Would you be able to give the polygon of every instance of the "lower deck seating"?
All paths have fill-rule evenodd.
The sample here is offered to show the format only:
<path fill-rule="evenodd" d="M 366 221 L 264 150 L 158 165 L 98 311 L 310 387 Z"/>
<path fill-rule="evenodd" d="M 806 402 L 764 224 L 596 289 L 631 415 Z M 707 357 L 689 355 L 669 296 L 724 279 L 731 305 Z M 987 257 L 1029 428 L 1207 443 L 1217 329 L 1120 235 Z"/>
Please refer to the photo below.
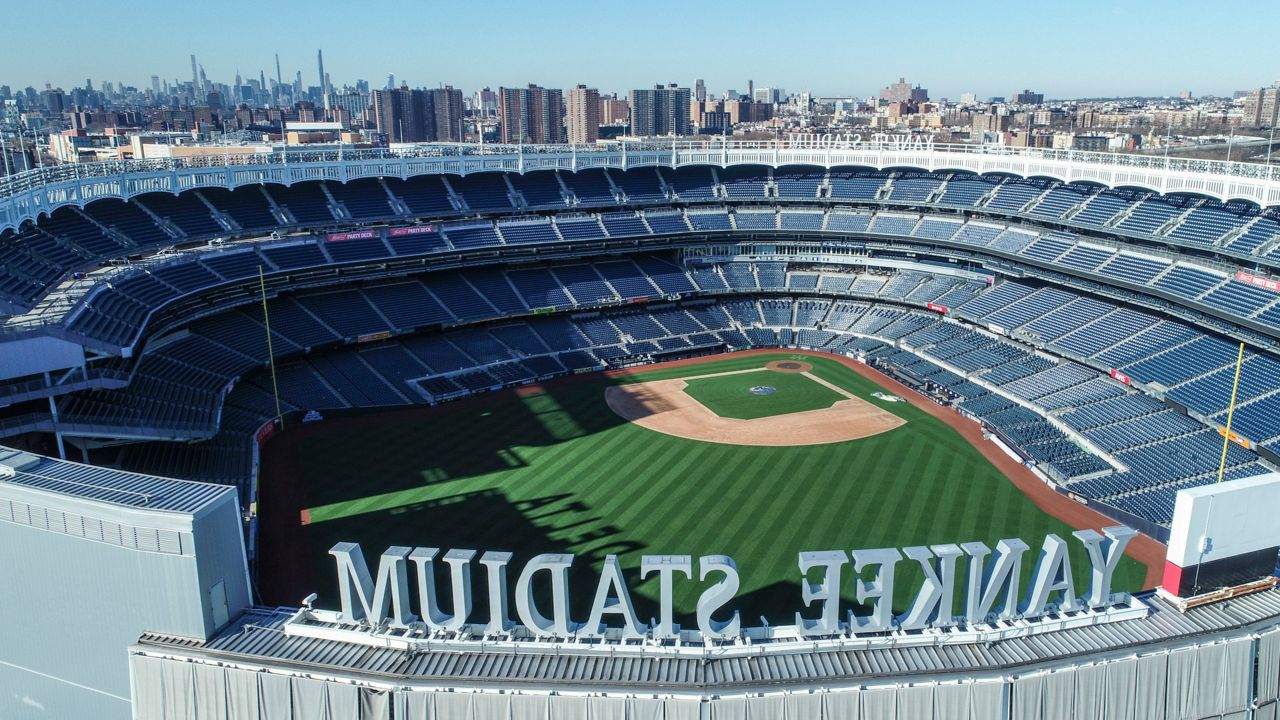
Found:
<path fill-rule="evenodd" d="M 568 314 L 531 315 L 449 330 L 450 318 L 468 315 L 436 279 L 408 280 L 272 300 L 270 312 L 278 321 L 277 350 L 290 353 L 307 346 L 320 349 L 277 362 L 283 408 L 306 410 L 432 402 L 583 368 L 657 358 L 662 352 L 787 344 L 866 356 L 869 361 L 927 388 L 948 394 L 1010 445 L 1079 492 L 1156 522 L 1168 522 L 1174 489 L 1211 480 L 1213 433 L 1201 423 L 1077 363 L 1047 360 L 1021 345 L 943 320 L 936 313 L 885 303 L 885 298 L 901 299 L 932 281 L 930 295 L 950 285 L 924 276 L 885 274 L 866 290 L 868 302 L 804 294 L 821 291 L 818 279 L 838 275 L 831 269 L 770 268 L 793 285 L 790 296 L 696 299 Z M 133 384 L 125 390 L 80 392 L 59 402 L 68 425 L 124 423 L 213 436 L 188 454 L 172 446 L 151 444 L 120 453 L 127 465 L 224 480 L 244 467 L 234 456 L 234 431 L 248 432 L 274 413 L 274 402 L 264 403 L 265 327 L 247 310 L 200 322 L 191 336 L 144 355 Z M 690 273 L 655 255 L 620 261 L 488 272 L 486 283 L 507 282 L 521 293 L 591 294 L 624 282 L 659 283 L 649 270 L 694 282 Z M 332 349 L 339 338 L 417 327 L 442 328 Z M 1239 477 L 1265 470 L 1252 452 L 1232 449 L 1228 470 Z M 218 392 L 234 377 L 241 380 L 223 404 L 224 424 L 217 426 Z M 1037 293 L 986 292 L 1013 298 L 1014 306 Z M 473 288 L 471 280 L 455 275 L 456 288 Z"/>

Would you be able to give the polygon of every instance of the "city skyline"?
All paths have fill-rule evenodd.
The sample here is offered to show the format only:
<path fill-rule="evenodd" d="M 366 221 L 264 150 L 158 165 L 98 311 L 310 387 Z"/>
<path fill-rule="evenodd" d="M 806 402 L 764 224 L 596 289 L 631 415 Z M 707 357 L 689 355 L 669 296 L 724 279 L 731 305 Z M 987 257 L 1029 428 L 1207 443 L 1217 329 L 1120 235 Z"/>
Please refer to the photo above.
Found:
<path fill-rule="evenodd" d="M 708 27 L 706 44 L 684 37 L 661 46 L 671 21 L 666 12 L 632 12 L 575 1 L 559 4 L 557 15 L 523 18 L 518 25 L 493 22 L 506 14 L 459 6 L 399 9 L 394 28 L 438 28 L 426 43 L 377 42 L 386 34 L 386 20 L 340 15 L 338 4 L 283 1 L 272 8 L 288 19 L 293 32 L 281 33 L 277 23 L 240 23 L 236 35 L 167 33 L 148 40 L 144 54 L 118 42 L 141 14 L 165 16 L 178 26 L 208 21 L 190 11 L 153 0 L 140 0 L 127 18 L 111 18 L 60 30 L 59 40 L 104 49 L 89 67 L 75 54 L 48 57 L 11 42 L 0 48 L 1 83 L 19 87 L 77 87 L 87 79 L 147 87 L 152 74 L 169 81 L 190 78 L 189 55 L 196 55 L 210 80 L 229 82 L 236 74 L 274 77 L 277 52 L 286 78 L 301 70 L 304 86 L 320 86 L 315 53 L 323 49 L 326 69 L 335 88 L 363 79 L 380 88 L 389 74 L 416 88 L 448 84 L 472 92 L 486 86 L 571 88 L 581 82 L 607 95 L 669 82 L 691 87 L 695 78 L 704 78 L 710 92 L 743 91 L 747 83 L 826 95 L 868 96 L 899 76 L 928 88 L 932 97 L 999 96 L 1032 86 L 1050 98 L 1160 96 L 1191 90 L 1197 95 L 1220 95 L 1273 82 L 1280 74 L 1280 48 L 1238 41 L 1239 19 L 1197 12 L 1190 2 L 1129 3 L 1121 7 L 1090 1 L 1071 7 L 1073 19 L 1044 34 L 1043 22 L 1010 12 L 955 18 L 943 3 L 917 3 L 907 24 L 891 8 L 832 9 L 822 14 L 755 12 L 749 5 L 732 16 L 660 1 L 653 8 L 680 12 L 685 27 Z M 71 2 L 56 0 L 38 7 L 17 6 L 9 14 L 16 27 L 34 27 Z M 762 30 L 776 38 L 747 54 L 706 52 L 713 42 L 739 48 Z M 245 18 L 261 6 L 234 0 L 221 6 L 218 17 Z M 1196 45 L 1216 49 L 1206 64 L 1203 53 L 1182 51 L 1186 29 L 1194 21 Z M 1263 7 L 1250 20 L 1264 26 L 1280 19 L 1280 8 Z M 562 17 L 589 18 L 605 32 L 581 32 L 581 25 L 565 25 Z M 965 39 L 1000 37 L 999 54 Z M 547 43 L 552 33 L 572 33 L 572 42 Z"/>

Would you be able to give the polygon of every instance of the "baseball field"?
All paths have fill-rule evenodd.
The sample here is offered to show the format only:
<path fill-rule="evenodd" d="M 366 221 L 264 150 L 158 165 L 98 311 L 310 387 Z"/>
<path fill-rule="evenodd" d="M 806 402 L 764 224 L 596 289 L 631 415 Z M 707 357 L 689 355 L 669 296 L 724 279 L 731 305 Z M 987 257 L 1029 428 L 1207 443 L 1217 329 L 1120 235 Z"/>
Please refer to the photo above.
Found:
<path fill-rule="evenodd" d="M 477 397 L 443 406 L 337 417 L 288 429 L 265 446 L 260 496 L 260 589 L 267 603 L 296 603 L 311 591 L 320 593 L 320 607 L 337 607 L 336 579 L 327 550 L 337 541 L 359 542 L 372 563 L 388 545 L 513 551 L 516 566 L 539 552 L 568 552 L 578 556 L 573 577 L 576 616 L 585 616 L 601 560 L 609 553 L 621 554 L 624 568 L 635 571 L 643 554 L 730 554 L 737 562 L 743 583 L 735 605 L 748 625 L 765 615 L 772 624 L 790 623 L 800 603 L 799 551 L 889 547 L 1021 538 L 1033 547 L 1022 569 L 1028 576 L 1045 533 L 1068 534 L 1086 523 L 1066 508 L 1071 525 L 1045 512 L 1013 481 L 1006 457 L 1005 472 L 937 412 L 948 411 L 872 397 L 872 392 L 902 393 L 840 359 L 782 352 L 731 355 L 622 372 L 584 376 Z M 656 616 L 657 579 L 627 578 L 642 618 Z M 1147 567 L 1127 556 L 1116 571 L 1117 590 L 1143 588 Z M 703 584 L 689 580 L 676 585 L 676 610 L 690 619 Z M 921 577 L 911 563 L 899 565 L 897 608 L 916 592 Z M 1087 559 L 1075 542 L 1070 543 L 1077 587 L 1086 588 Z M 852 609 L 852 583 L 842 588 Z M 478 571 L 476 593 L 485 592 Z"/>

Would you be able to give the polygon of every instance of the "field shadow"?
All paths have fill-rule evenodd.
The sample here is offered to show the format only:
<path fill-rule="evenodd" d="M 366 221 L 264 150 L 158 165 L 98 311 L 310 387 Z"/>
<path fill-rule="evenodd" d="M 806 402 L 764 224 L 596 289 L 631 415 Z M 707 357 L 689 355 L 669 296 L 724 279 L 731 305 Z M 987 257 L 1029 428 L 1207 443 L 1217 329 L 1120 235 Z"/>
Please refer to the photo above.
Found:
<path fill-rule="evenodd" d="M 431 501 L 298 527 L 291 547 L 277 547 L 280 537 L 263 536 L 260 546 L 259 602 L 268 605 L 297 605 L 308 593 L 317 592 L 316 607 L 336 610 L 339 606 L 335 563 L 326 550 L 341 541 L 359 542 L 371 571 L 376 574 L 380 554 L 390 545 L 447 549 L 508 550 L 515 554 L 509 574 L 508 604 L 514 616 L 514 585 L 520 569 L 536 554 L 567 553 L 576 557 L 569 575 L 571 618 L 582 623 L 588 616 L 599 578 L 598 569 L 608 554 L 622 556 L 623 575 L 641 623 L 659 618 L 656 576 L 640 578 L 640 557 L 648 549 L 570 494 L 555 494 L 514 502 L 496 489 L 437 498 Z M 800 606 L 799 583 L 786 581 L 740 594 L 716 615 L 722 620 L 735 610 L 740 613 L 744 626 L 758 626 L 763 616 L 773 625 L 790 623 Z M 718 577 L 704 581 L 679 578 L 673 617 L 686 628 L 696 627 L 696 597 Z M 487 622 L 488 581 L 477 559 L 472 568 L 473 622 Z M 550 608 L 550 586 L 544 574 L 533 583 L 540 608 Z M 438 591 L 448 613 L 449 581 L 446 570 L 437 569 Z M 416 604 L 416 574 L 410 569 L 410 583 Z M 695 574 L 698 560 L 693 558 Z"/>
<path fill-rule="evenodd" d="M 677 409 L 676 405 L 662 392 L 656 391 L 649 384 L 630 384 L 616 385 L 605 388 L 604 393 L 605 401 L 617 415 L 629 421 L 639 420 Z"/>
<path fill-rule="evenodd" d="M 613 429 L 629 422 L 609 409 L 601 400 L 606 390 L 618 381 L 601 374 L 473 397 L 437 406 L 375 411 L 327 411 L 323 422 L 295 426 L 272 439 L 264 450 L 264 456 L 293 452 L 301 465 L 295 474 L 307 478 L 305 501 L 309 508 L 401 492 L 528 466 L 527 456 L 520 449 L 546 447 Z M 376 453 L 364 452 L 362 448 L 376 448 Z"/>
<path fill-rule="evenodd" d="M 595 580 L 588 567 L 599 564 L 608 553 L 624 554 L 642 552 L 644 545 L 622 537 L 621 529 L 609 523 L 569 494 L 558 494 L 511 502 L 501 491 L 487 490 L 437 498 L 424 502 L 301 526 L 296 534 L 297 547 L 275 547 L 267 535 L 260 544 L 262 558 L 298 558 L 298 548 L 304 548 L 304 559 L 298 564 L 276 561 L 260 566 L 259 583 L 263 603 L 272 604 L 295 604 L 312 591 L 319 594 L 317 607 L 338 608 L 337 580 L 334 562 L 326 550 L 341 541 L 359 542 L 372 571 L 376 571 L 379 555 L 389 546 L 434 547 L 442 549 L 509 550 L 516 554 L 511 582 L 514 587 L 515 573 L 529 558 L 542 553 L 568 553 L 576 555 L 575 572 L 570 574 L 573 597 L 589 603 Z M 478 564 L 473 568 L 476 598 L 485 598 L 484 571 Z"/>

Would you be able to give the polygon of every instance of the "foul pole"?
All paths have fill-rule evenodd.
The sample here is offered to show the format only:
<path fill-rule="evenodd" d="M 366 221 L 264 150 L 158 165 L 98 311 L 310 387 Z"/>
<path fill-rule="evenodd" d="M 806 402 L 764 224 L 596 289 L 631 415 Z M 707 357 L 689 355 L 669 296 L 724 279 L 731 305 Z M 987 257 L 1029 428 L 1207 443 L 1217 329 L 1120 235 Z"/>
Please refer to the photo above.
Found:
<path fill-rule="evenodd" d="M 261 297 L 271 373 L 274 399 L 276 411 L 276 418 L 279 422 L 281 430 L 285 428 L 282 414 L 274 356 L 272 335 L 270 325 L 263 266 L 259 265 L 259 273 Z"/>
<path fill-rule="evenodd" d="M 1226 457 L 1231 439 L 1231 430 L 1234 410 L 1236 400 L 1245 344 L 1240 342 L 1229 407 L 1226 425 L 1223 432 L 1224 438 L 1217 481 L 1220 484 L 1224 478 Z"/>

